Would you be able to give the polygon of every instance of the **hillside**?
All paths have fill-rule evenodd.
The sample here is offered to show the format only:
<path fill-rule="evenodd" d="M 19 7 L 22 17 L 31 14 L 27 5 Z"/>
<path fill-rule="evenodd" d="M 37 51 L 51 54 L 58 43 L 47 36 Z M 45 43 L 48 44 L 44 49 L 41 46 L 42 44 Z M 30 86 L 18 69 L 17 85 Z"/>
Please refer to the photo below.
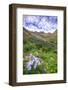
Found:
<path fill-rule="evenodd" d="M 24 35 L 25 35 L 26 33 L 29 38 L 31 36 L 32 38 L 32 36 L 43 41 L 45 41 L 56 40 L 57 35 L 57 31 L 53 32 L 55 33 L 50 33 L 38 32 L 33 32 L 29 31 L 24 28 L 23 27 Z"/>
<path fill-rule="evenodd" d="M 25 57 L 31 53 L 32 54 L 35 56 L 39 57 L 40 58 L 41 58 L 44 63 L 44 65 L 42 66 L 46 67 L 46 72 L 48 73 L 52 73 L 57 72 L 57 31 L 56 31 L 53 33 L 49 33 L 39 32 L 35 32 L 29 31 L 24 28 L 23 29 L 23 45 L 24 55 L 23 53 L 24 59 L 24 69 L 25 67 Z M 37 72 L 35 73 L 40 73 L 43 71 L 40 70 L 41 71 Z M 26 74 L 25 68 L 23 73 Z M 52 65 L 51 63 L 52 61 Z"/>

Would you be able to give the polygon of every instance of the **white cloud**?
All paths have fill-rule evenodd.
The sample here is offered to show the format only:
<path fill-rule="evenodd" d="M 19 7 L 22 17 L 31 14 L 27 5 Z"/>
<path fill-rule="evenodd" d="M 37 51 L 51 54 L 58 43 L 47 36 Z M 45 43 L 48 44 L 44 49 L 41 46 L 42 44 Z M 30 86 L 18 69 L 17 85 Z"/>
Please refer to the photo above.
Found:
<path fill-rule="evenodd" d="M 23 23 L 24 21 L 24 27 L 31 31 L 39 31 L 37 32 L 44 31 L 42 32 L 49 33 L 47 32 L 53 33 L 57 28 L 57 17 L 55 16 L 24 16 Z"/>

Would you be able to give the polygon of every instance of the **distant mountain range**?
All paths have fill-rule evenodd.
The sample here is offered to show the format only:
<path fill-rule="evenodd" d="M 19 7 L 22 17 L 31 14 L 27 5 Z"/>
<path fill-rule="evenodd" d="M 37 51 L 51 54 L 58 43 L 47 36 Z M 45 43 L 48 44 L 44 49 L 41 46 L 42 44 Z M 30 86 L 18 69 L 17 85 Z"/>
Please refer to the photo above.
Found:
<path fill-rule="evenodd" d="M 35 31 L 35 32 L 30 31 L 24 28 L 23 29 L 23 34 L 25 35 L 23 35 L 25 38 L 30 40 L 31 37 L 32 39 L 32 37 L 39 40 L 46 42 L 47 41 L 48 42 L 52 41 L 53 42 L 57 42 L 57 30 L 53 33 L 49 33 L 39 32 Z"/>

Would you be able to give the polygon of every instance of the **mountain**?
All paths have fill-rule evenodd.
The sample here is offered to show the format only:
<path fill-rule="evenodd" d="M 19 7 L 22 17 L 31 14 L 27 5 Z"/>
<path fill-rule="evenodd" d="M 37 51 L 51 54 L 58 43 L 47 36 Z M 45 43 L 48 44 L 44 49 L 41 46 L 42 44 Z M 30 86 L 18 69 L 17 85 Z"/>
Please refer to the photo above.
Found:
<path fill-rule="evenodd" d="M 45 42 L 50 42 L 51 41 L 56 42 L 57 40 L 56 41 L 57 37 L 57 29 L 54 33 L 50 33 L 38 32 L 33 32 L 29 31 L 24 28 L 23 29 L 23 36 L 28 39 L 32 38 L 32 37 Z"/>

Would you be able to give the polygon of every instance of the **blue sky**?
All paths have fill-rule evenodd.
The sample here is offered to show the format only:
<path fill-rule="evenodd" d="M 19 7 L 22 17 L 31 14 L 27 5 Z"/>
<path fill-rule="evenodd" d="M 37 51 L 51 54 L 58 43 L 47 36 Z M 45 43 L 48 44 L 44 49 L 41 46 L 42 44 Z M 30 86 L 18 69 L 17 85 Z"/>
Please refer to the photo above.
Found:
<path fill-rule="evenodd" d="M 48 33 L 53 33 L 57 28 L 57 23 L 58 19 L 57 21 L 57 16 L 35 16 L 31 15 L 33 16 L 29 15 L 24 15 L 23 18 L 23 26 L 27 29 L 31 31 L 43 32 Z"/>

